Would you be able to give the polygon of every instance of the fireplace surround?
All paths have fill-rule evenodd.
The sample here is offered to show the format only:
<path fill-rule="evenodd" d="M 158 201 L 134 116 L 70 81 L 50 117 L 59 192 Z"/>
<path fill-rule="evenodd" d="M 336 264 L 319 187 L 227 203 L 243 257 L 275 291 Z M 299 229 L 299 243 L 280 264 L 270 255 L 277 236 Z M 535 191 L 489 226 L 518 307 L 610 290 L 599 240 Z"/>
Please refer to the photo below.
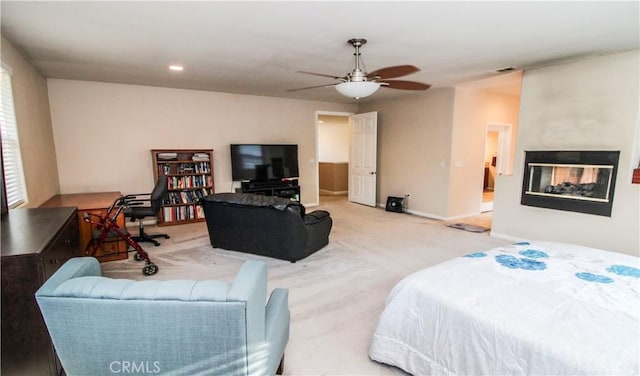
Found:
<path fill-rule="evenodd" d="M 611 217 L 611 215 L 619 155 L 620 151 L 525 151 L 525 161 L 521 201 L 522 205 L 577 212 Z"/>

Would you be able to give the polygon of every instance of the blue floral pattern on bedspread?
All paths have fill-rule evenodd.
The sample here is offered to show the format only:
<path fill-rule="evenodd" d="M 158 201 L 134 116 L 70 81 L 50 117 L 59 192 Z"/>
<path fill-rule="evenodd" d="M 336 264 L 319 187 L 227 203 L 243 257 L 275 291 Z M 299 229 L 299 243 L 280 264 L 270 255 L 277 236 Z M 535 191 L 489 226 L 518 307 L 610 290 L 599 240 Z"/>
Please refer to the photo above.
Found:
<path fill-rule="evenodd" d="M 606 276 L 585 272 L 579 272 L 581 273 L 576 273 L 575 276 L 586 281 L 592 282 L 603 283 L 610 283 L 614 282 L 614 280 Z"/>
<path fill-rule="evenodd" d="M 502 266 L 511 269 L 517 269 L 533 271 L 547 269 L 548 264 L 538 259 L 551 259 L 550 255 L 543 250 L 530 248 L 531 243 L 527 242 L 518 242 L 500 249 L 498 254 L 495 257 L 495 261 Z M 581 271 L 574 274 L 574 276 L 584 281 L 597 283 L 608 284 L 616 281 L 605 273 L 611 273 L 619 276 L 636 278 L 640 278 L 640 268 L 624 265 L 611 265 L 602 270 L 597 270 Z M 465 258 L 480 259 L 488 256 L 490 252 L 477 252 L 464 255 Z M 598 274 L 599 272 L 603 272 L 604 274 Z M 525 257 L 517 257 L 518 255 Z"/>
<path fill-rule="evenodd" d="M 548 254 L 542 251 L 531 249 L 526 249 L 528 250 L 518 252 L 520 255 L 535 259 L 538 258 L 549 258 Z"/>
<path fill-rule="evenodd" d="M 477 253 L 473 253 L 462 256 L 464 257 L 471 258 L 475 258 L 486 257 L 487 255 L 486 253 L 482 252 L 475 252 Z"/>
<path fill-rule="evenodd" d="M 501 265 L 511 269 L 536 270 L 543 270 L 547 268 L 546 263 L 526 258 L 518 258 L 514 256 L 508 255 L 495 255 L 495 260 Z"/>
<path fill-rule="evenodd" d="M 609 272 L 619 275 L 624 276 L 628 276 L 636 278 L 640 278 L 640 269 L 633 267 L 622 265 L 613 265 L 605 269 Z"/>

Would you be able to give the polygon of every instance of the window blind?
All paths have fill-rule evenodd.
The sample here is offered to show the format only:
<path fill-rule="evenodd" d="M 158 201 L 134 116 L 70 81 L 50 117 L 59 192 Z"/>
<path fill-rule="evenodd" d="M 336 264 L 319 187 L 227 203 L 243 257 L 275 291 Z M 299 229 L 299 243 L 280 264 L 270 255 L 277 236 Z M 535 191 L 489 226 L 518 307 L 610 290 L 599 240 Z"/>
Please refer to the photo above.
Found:
<path fill-rule="evenodd" d="M 13 208 L 25 202 L 26 202 L 26 194 L 21 156 L 20 151 L 15 112 L 11 79 L 11 74 L 4 66 L 0 66 L 0 125 L 2 144 L 2 156 L 3 168 L 6 190 L 8 208 Z"/>

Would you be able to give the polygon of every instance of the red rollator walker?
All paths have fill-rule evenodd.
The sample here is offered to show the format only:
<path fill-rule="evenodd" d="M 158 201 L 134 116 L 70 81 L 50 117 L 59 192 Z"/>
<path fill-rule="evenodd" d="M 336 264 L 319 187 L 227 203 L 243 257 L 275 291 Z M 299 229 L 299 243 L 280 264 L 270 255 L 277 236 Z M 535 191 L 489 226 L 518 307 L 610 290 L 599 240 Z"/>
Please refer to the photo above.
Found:
<path fill-rule="evenodd" d="M 92 238 L 84 249 L 84 256 L 95 256 L 98 250 L 104 251 L 103 244 L 110 242 L 124 240 L 128 247 L 127 252 L 131 252 L 135 251 L 134 259 L 137 261 L 145 261 L 145 265 L 142 270 L 144 275 L 150 276 L 156 274 L 158 270 L 158 266 L 151 261 L 147 252 L 136 242 L 125 228 L 120 227 L 117 223 L 118 216 L 130 205 L 126 200 L 127 196 L 122 196 L 114 201 L 103 216 L 91 213 L 85 213 L 83 218 L 84 222 L 88 223 L 95 227 L 92 233 Z"/>

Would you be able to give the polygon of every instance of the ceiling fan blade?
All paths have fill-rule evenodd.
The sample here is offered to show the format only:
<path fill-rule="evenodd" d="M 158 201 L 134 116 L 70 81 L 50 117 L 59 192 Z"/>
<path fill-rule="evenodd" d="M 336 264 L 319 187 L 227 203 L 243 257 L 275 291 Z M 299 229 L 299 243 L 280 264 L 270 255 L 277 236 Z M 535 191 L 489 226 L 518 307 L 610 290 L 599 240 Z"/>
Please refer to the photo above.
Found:
<path fill-rule="evenodd" d="M 383 79 L 399 77 L 411 74 L 420 71 L 420 69 L 412 65 L 401 65 L 383 68 L 382 68 L 367 74 L 367 79 Z"/>
<path fill-rule="evenodd" d="M 339 83 L 335 83 L 333 84 L 329 84 L 314 86 L 300 88 L 292 89 L 287 90 L 287 92 L 292 92 L 304 90 L 309 89 L 320 88 L 334 86 L 338 84 Z"/>
<path fill-rule="evenodd" d="M 313 75 L 322 77 L 326 77 L 340 80 L 346 79 L 344 77 L 332 75 L 318 73 L 303 71 L 298 71 L 296 72 L 301 73 Z"/>
<path fill-rule="evenodd" d="M 395 89 L 408 90 L 425 90 L 430 89 L 431 85 L 413 81 L 395 80 L 389 80 L 385 81 L 377 81 L 384 87 Z"/>

